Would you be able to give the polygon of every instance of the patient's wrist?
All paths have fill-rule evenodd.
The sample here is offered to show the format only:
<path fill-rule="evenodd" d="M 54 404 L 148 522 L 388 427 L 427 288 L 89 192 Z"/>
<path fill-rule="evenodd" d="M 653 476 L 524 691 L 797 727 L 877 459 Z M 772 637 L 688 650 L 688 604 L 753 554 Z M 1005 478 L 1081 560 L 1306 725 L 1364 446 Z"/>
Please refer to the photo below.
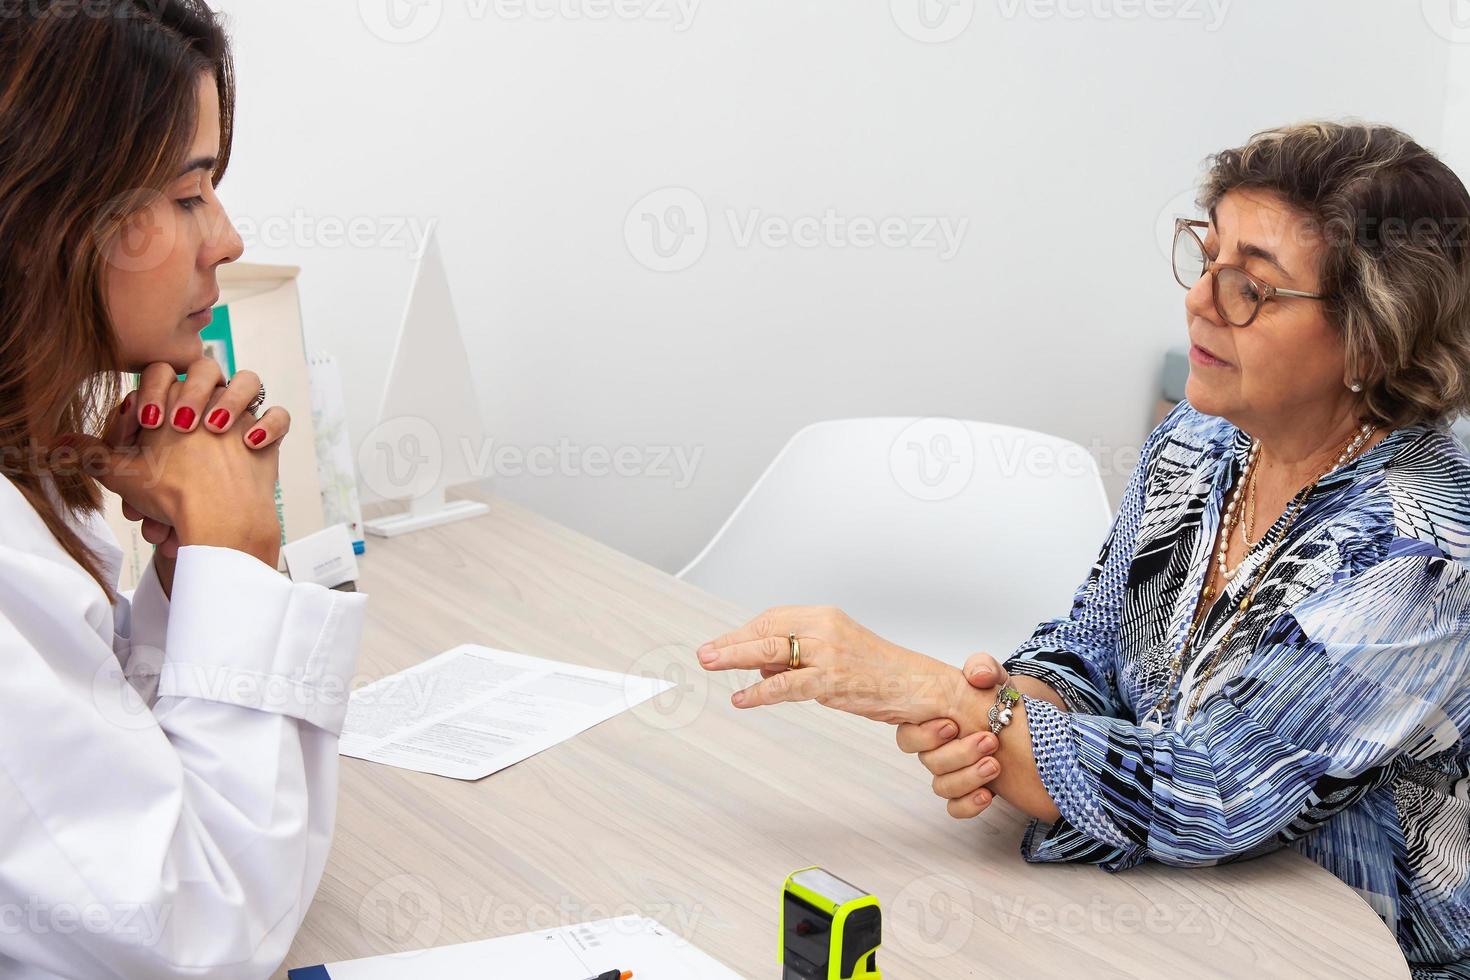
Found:
<path fill-rule="evenodd" d="M 960 682 L 954 693 L 956 706 L 952 718 L 959 727 L 959 738 L 981 731 L 989 731 L 988 713 L 997 691 L 998 687 L 978 688 L 971 686 L 961 673 L 956 672 Z"/>
<path fill-rule="evenodd" d="M 1069 707 L 1056 690 L 1040 679 L 1026 675 L 1017 674 L 1010 677 L 1010 684 L 1024 695 L 1045 700 L 1064 711 L 1069 711 Z"/>

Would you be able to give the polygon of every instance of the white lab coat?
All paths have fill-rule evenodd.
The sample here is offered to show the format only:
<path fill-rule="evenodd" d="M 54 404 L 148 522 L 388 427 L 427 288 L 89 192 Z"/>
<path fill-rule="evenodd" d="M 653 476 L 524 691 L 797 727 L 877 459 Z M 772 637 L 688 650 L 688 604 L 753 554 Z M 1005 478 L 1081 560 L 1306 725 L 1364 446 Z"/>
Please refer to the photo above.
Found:
<path fill-rule="evenodd" d="M 150 563 L 133 595 L 113 608 L 93 579 L 64 551 L 14 484 L 0 478 L 0 977 L 168 978 L 172 977 L 263 978 L 282 962 L 322 875 L 334 823 L 339 735 L 360 642 L 366 596 L 293 582 L 243 551 L 194 545 L 180 549 L 170 604 Z M 117 582 L 122 552 L 104 519 L 72 521 Z"/>

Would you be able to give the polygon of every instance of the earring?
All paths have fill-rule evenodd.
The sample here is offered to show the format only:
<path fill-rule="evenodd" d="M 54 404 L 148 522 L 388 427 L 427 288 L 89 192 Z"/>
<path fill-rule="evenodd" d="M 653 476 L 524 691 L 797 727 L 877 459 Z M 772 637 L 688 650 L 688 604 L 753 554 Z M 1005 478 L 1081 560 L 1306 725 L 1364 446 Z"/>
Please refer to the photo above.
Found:
<path fill-rule="evenodd" d="M 1349 386 L 1350 390 L 1355 393 L 1359 393 L 1363 390 L 1363 386 L 1361 382 L 1355 379 Z"/>

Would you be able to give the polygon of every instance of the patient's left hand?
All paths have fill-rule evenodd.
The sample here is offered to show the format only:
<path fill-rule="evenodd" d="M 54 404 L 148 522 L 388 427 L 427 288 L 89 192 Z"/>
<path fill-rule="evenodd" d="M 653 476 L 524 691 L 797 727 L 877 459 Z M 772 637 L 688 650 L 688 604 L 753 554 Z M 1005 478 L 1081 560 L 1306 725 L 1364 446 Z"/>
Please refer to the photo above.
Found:
<path fill-rule="evenodd" d="M 945 719 L 921 728 L 901 726 L 899 730 L 899 747 L 906 752 L 917 754 L 920 761 L 933 776 L 932 787 L 935 794 L 946 801 L 947 813 L 959 820 L 977 816 L 993 802 L 994 792 L 989 786 L 1001 773 L 1000 762 L 993 756 L 998 748 L 998 737 L 986 730 L 976 731 L 957 739 L 936 734 L 930 729 L 949 724 Z"/>
<path fill-rule="evenodd" d="M 696 654 L 706 670 L 760 669 L 765 679 L 732 695 L 732 703 L 739 709 L 790 701 L 814 700 L 826 706 L 890 724 L 913 723 L 972 714 L 980 708 L 981 696 L 954 666 L 885 641 L 834 607 L 789 606 L 767 610 L 743 626 L 701 646 Z M 801 666 L 789 671 L 790 647 L 788 635 L 795 633 L 800 646 Z"/>
<path fill-rule="evenodd" d="M 924 723 L 900 725 L 895 733 L 898 747 L 906 753 L 914 754 L 933 776 L 932 785 L 935 794 L 945 800 L 948 813 L 957 819 L 973 818 L 985 810 L 993 800 L 995 792 L 988 786 L 1000 775 L 1000 762 L 993 756 L 999 746 L 997 737 L 984 726 L 968 730 L 961 738 L 955 738 L 954 724 L 948 718 L 937 718 Z M 962 671 L 971 687 L 984 691 L 992 701 L 996 690 L 1009 681 L 1008 671 L 989 653 L 978 653 L 969 658 Z"/>

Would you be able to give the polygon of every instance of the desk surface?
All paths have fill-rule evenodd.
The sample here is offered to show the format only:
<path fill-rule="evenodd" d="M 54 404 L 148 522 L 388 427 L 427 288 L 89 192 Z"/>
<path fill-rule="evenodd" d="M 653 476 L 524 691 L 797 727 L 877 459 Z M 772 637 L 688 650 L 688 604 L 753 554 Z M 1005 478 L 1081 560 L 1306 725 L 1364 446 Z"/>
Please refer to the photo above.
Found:
<path fill-rule="evenodd" d="M 697 644 L 745 620 L 743 612 L 689 585 L 501 499 L 488 497 L 487 517 L 370 543 L 359 586 L 371 596 L 358 682 L 400 670 L 457 644 L 471 642 L 602 668 L 656 672 L 677 681 L 677 689 L 504 771 L 472 784 L 343 758 L 336 837 L 324 880 L 285 965 L 291 967 L 473 940 L 636 912 L 654 917 L 747 977 L 777 977 L 778 894 L 787 872 L 819 864 L 878 895 L 885 915 L 880 965 L 895 978 L 1106 975 L 1408 977 L 1407 967 L 1390 933 L 1364 901 L 1330 874 L 1291 850 L 1220 868 L 1184 871 L 1151 863 L 1115 876 L 1088 865 L 1027 865 L 1017 851 L 1026 818 L 1000 800 L 978 820 L 956 823 L 930 793 L 927 772 L 896 749 L 890 727 L 804 703 L 738 713 L 727 700 L 746 673 L 705 674 L 692 657 Z"/>

